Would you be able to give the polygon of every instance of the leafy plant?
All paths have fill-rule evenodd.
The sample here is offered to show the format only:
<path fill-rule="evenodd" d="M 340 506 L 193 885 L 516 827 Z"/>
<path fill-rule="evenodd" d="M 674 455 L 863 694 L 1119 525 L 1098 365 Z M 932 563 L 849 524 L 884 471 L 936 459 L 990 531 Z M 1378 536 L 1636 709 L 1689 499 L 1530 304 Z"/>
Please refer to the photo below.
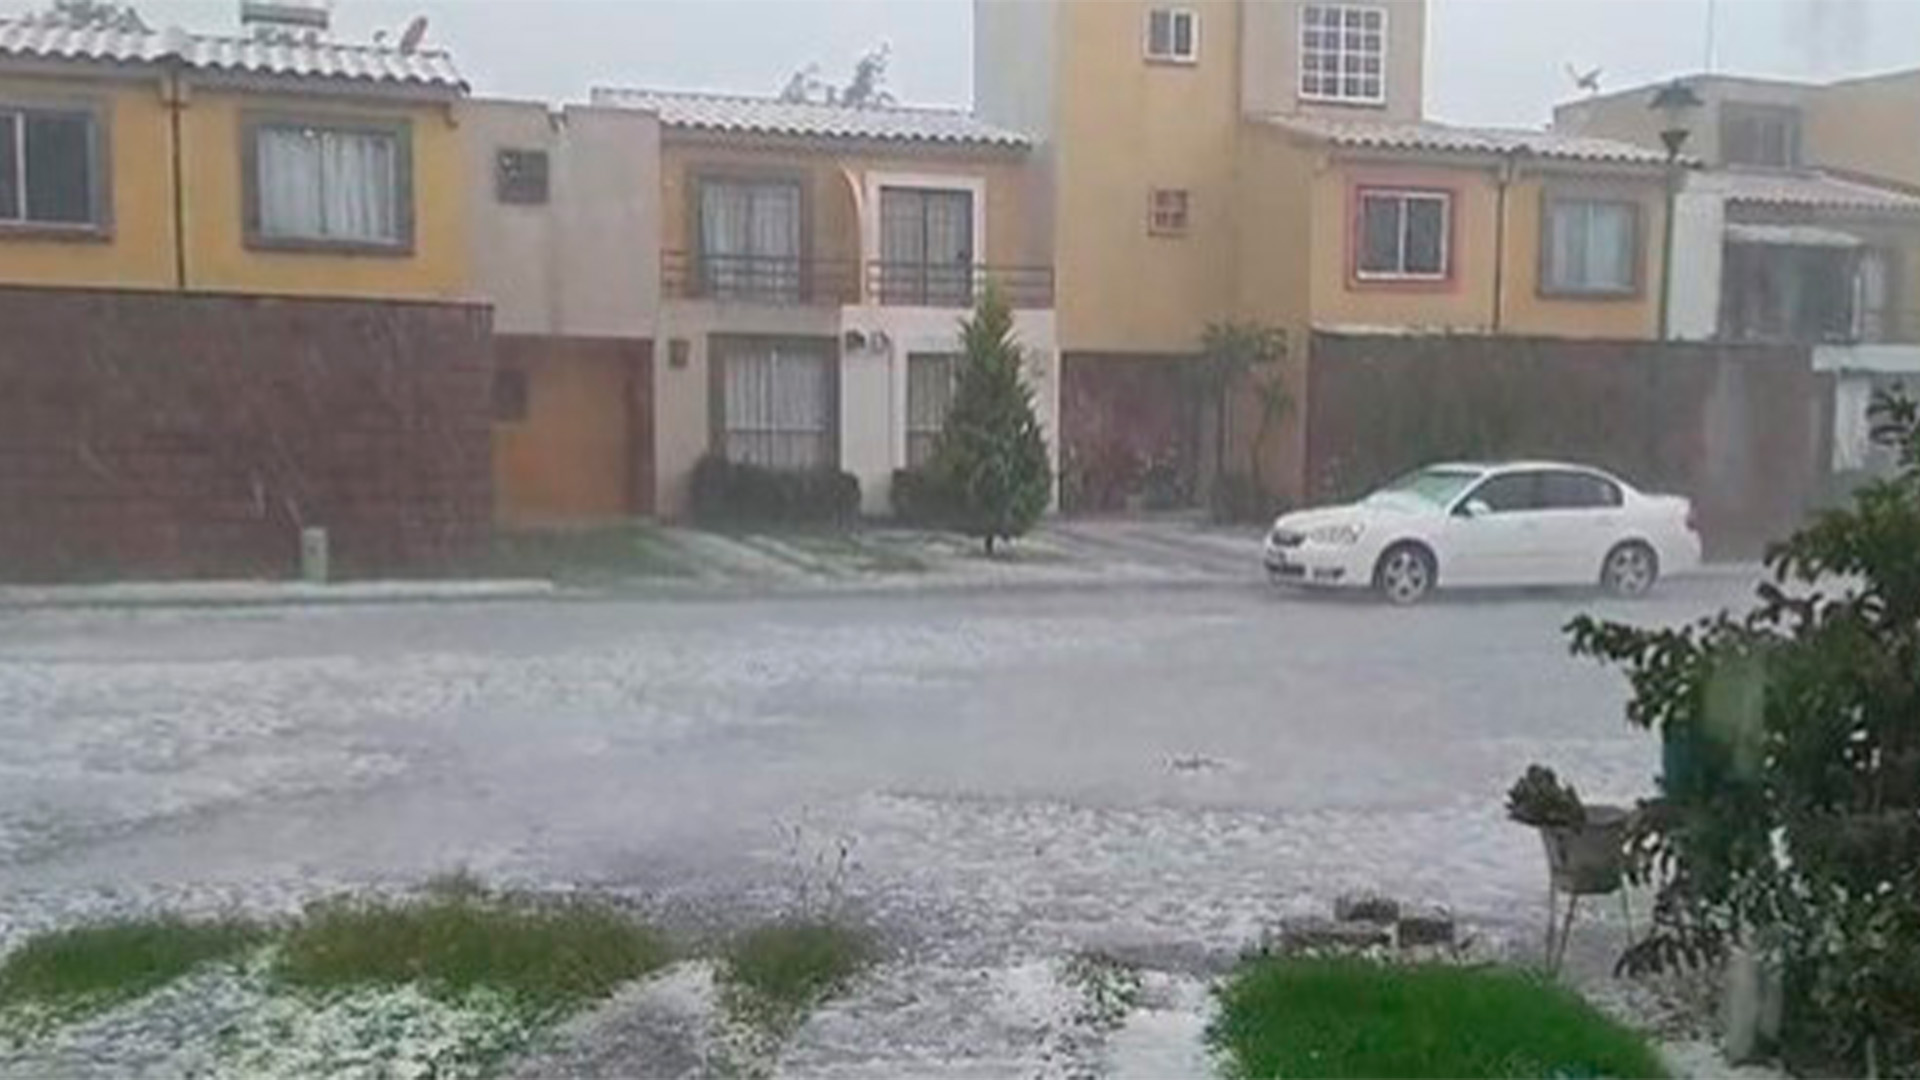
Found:
<path fill-rule="evenodd" d="M 821 523 L 844 524 L 851 522 L 858 513 L 861 496 L 857 477 L 836 469 L 780 470 L 729 461 L 711 453 L 697 463 L 690 482 L 690 503 L 694 519 L 705 525 L 744 526 Z"/>
<path fill-rule="evenodd" d="M 961 326 L 964 354 L 951 405 L 928 468 L 957 529 L 981 540 L 990 556 L 999 541 L 1012 539 L 1028 532 L 1046 509 L 1053 482 L 1047 448 L 1033 404 L 1033 396 L 1021 373 L 1023 352 L 1014 338 L 1012 312 L 1000 290 L 990 285 Z"/>
<path fill-rule="evenodd" d="M 1726 612 L 1681 628 L 1645 629 L 1581 617 L 1568 626 L 1574 652 L 1624 666 L 1633 690 L 1626 717 L 1662 735 L 1669 765 L 1662 799 L 1643 815 L 1629 848 L 1629 873 L 1637 882 L 1659 882 L 1652 932 L 1621 958 L 1623 970 L 1638 971 L 1712 962 L 1735 940 L 1761 948 L 1783 967 L 1789 994 L 1787 1049 L 1827 1067 L 1894 1075 L 1920 1072 L 1920 426 L 1912 401 L 1882 396 L 1873 407 L 1876 439 L 1899 449 L 1900 474 L 1861 486 L 1847 507 L 1826 512 L 1770 552 L 1756 607 L 1740 618 Z"/>
<path fill-rule="evenodd" d="M 866 935 L 855 928 L 827 919 L 789 919 L 751 929 L 733 942 L 724 956 L 721 977 L 735 999 L 732 1003 L 736 1011 L 777 1027 L 842 990 L 874 957 L 874 948 Z"/>
<path fill-rule="evenodd" d="M 1571 785 L 1561 782 L 1552 769 L 1536 764 L 1530 766 L 1507 792 L 1506 812 L 1510 819 L 1530 826 L 1576 828 L 1586 823 L 1586 812 L 1577 792 Z"/>
<path fill-rule="evenodd" d="M 1231 445 L 1234 394 L 1245 388 L 1258 408 L 1257 425 L 1247 441 L 1248 461 L 1244 479 L 1256 489 L 1265 492 L 1262 463 L 1266 443 L 1293 403 L 1278 370 L 1289 350 L 1284 329 L 1251 322 L 1212 322 L 1203 330 L 1201 361 L 1192 369 L 1199 394 L 1211 416 L 1215 444 L 1210 489 L 1215 507 L 1220 505 L 1220 489 L 1231 474 L 1227 462 Z"/>

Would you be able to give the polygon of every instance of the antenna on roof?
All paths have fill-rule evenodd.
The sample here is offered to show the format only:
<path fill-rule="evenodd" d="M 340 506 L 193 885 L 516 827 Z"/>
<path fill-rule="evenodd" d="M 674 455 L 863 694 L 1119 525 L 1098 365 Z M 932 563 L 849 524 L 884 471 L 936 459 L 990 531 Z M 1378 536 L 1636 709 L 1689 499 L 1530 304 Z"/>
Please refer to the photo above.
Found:
<path fill-rule="evenodd" d="M 398 51 L 404 54 L 411 54 L 417 51 L 426 33 L 428 26 L 428 18 L 424 15 L 418 15 L 411 20 L 404 31 L 398 44 Z"/>

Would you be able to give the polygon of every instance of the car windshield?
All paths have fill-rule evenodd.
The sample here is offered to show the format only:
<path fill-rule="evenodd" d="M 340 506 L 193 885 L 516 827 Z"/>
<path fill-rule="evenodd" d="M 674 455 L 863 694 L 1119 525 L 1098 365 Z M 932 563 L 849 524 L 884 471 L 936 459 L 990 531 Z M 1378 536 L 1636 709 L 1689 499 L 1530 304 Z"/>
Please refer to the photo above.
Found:
<path fill-rule="evenodd" d="M 1448 468 L 1427 468 L 1410 473 L 1386 485 L 1374 493 L 1373 498 L 1385 496 L 1411 496 L 1438 506 L 1446 506 L 1482 474 L 1476 470 Z"/>

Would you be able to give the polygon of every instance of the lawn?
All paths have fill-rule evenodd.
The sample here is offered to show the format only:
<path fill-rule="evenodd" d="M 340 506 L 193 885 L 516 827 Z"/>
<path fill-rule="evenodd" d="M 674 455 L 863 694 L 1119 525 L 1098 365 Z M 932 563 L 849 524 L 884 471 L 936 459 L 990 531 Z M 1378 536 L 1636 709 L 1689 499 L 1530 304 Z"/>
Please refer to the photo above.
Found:
<path fill-rule="evenodd" d="M 694 573 L 694 559 L 675 545 L 659 530 L 643 523 L 591 527 L 497 532 L 483 565 L 463 569 L 500 577 L 547 578 L 563 584 L 601 585 L 639 578 L 683 578 Z"/>
<path fill-rule="evenodd" d="M 796 1017 L 845 988 L 855 975 L 871 962 L 875 953 L 868 938 L 856 929 L 830 921 L 813 919 L 792 919 L 761 926 L 735 939 L 723 955 L 720 977 L 736 1011 L 778 1027 L 781 1020 Z"/>
<path fill-rule="evenodd" d="M 1657 1054 L 1642 1037 L 1604 1017 L 1569 989 L 1518 971 L 1444 966 L 1389 966 L 1360 961 L 1264 958 L 1246 962 L 1220 991 L 1220 1011 L 1209 1031 L 1209 1041 L 1222 1054 L 1230 1076 L 1247 1077 L 1658 1077 L 1667 1075 Z"/>

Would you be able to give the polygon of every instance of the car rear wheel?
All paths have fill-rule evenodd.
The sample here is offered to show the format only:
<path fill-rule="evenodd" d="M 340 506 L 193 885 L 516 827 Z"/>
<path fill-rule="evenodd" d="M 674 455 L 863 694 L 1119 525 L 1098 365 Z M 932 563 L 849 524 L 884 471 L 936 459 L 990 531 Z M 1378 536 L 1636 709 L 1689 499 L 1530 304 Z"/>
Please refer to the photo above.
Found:
<path fill-rule="evenodd" d="M 1651 547 L 1642 542 L 1632 541 L 1615 546 L 1608 554 L 1603 564 L 1601 575 L 1601 585 L 1608 593 L 1623 597 L 1640 597 L 1650 591 L 1658 579 L 1659 573 L 1658 557 Z"/>
<path fill-rule="evenodd" d="M 1380 557 L 1374 573 L 1374 588 L 1388 602 L 1398 606 L 1412 605 L 1424 600 L 1433 589 L 1437 576 L 1435 563 L 1431 553 L 1418 544 L 1402 543 L 1389 548 Z"/>

